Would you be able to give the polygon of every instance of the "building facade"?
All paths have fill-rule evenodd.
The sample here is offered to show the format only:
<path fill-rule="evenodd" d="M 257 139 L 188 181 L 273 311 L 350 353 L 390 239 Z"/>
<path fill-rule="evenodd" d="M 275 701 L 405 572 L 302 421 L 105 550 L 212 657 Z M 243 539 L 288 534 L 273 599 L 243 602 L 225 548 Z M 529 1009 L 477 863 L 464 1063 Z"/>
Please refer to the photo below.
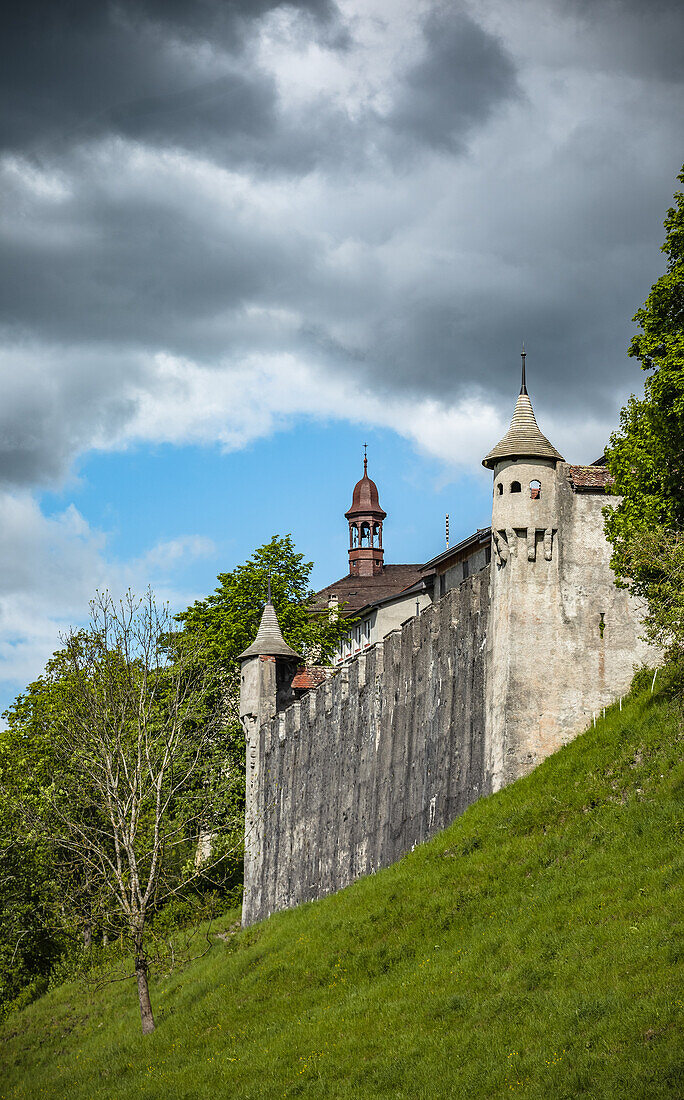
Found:
<path fill-rule="evenodd" d="M 635 666 L 658 659 L 640 638 L 640 609 L 624 590 L 615 588 L 602 516 L 609 479 L 606 467 L 570 465 L 539 430 L 528 394 L 524 377 L 508 432 L 482 461 L 494 476 L 491 524 L 422 566 L 385 566 L 381 542 L 385 515 L 365 467 L 347 516 L 350 526 L 350 573 L 318 594 L 320 612 L 344 602 L 370 630 L 360 634 L 333 674 L 321 682 L 295 678 L 296 657 L 283 640 L 269 604 L 256 643 L 243 654 L 241 708 L 248 758 L 244 924 L 340 888 L 359 876 L 384 866 L 446 825 L 472 801 L 515 780 L 588 726 L 593 714 L 627 691 Z"/>

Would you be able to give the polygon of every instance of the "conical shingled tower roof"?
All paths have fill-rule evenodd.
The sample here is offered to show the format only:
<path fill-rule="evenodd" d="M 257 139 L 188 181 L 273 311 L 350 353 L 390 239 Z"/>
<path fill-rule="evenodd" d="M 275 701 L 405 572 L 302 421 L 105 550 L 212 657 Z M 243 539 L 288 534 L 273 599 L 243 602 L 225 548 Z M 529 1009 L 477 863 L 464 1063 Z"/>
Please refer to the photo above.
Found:
<path fill-rule="evenodd" d="M 242 660 L 254 656 L 280 656 L 302 661 L 301 656 L 294 651 L 284 640 L 279 624 L 274 605 L 269 600 L 265 605 L 257 635 L 253 643 L 239 655 L 238 660 Z"/>
<path fill-rule="evenodd" d="M 500 441 L 481 462 L 485 467 L 493 468 L 496 463 L 507 458 L 540 457 L 550 458 L 560 461 L 564 461 L 563 457 L 552 445 L 541 432 L 537 424 L 525 384 L 523 358 L 523 383 L 516 404 L 509 430 Z"/>

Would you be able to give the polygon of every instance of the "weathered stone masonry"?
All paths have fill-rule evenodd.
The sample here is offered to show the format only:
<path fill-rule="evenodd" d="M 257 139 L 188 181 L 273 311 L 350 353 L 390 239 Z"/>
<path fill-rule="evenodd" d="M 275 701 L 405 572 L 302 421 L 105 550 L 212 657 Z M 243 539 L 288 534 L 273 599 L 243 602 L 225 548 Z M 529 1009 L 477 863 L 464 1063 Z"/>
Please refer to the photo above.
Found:
<path fill-rule="evenodd" d="M 489 598 L 489 570 L 471 578 L 303 698 L 248 732 L 248 756 L 255 768 L 251 820 L 248 824 L 243 923 L 247 925 L 276 911 L 339 890 L 358 877 L 389 864 L 452 821 L 485 791 L 485 659 Z"/>
<path fill-rule="evenodd" d="M 244 924 L 342 888 L 360 876 L 386 866 L 448 824 L 476 799 L 518 779 L 588 726 L 593 713 L 627 690 L 635 664 L 657 660 L 641 637 L 639 607 L 615 585 L 601 515 L 609 480 L 605 468 L 569 465 L 538 429 L 526 387 L 523 367 L 522 385 L 509 431 L 482 462 L 493 471 L 492 561 L 300 700 L 289 704 L 298 657 L 283 639 L 272 604 L 267 603 L 256 640 L 242 655 L 240 711 L 247 742 Z"/>

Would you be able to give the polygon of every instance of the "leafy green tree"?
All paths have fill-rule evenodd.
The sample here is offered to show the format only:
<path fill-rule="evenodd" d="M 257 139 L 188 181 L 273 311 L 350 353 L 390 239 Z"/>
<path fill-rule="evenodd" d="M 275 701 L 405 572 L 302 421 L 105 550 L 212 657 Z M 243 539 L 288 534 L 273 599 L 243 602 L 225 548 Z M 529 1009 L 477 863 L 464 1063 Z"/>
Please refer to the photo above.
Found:
<path fill-rule="evenodd" d="M 17 812 L 22 831 L 36 838 L 50 855 L 50 870 L 57 884 L 65 920 L 79 919 L 89 934 L 95 923 L 104 931 L 125 936 L 132 950 L 143 1034 L 155 1029 L 147 979 L 154 919 L 169 903 L 187 895 L 212 859 L 211 850 L 198 862 L 198 843 L 202 836 L 225 838 L 225 822 L 231 822 L 230 799 L 234 782 L 221 733 L 205 707 L 212 670 L 195 638 L 180 639 L 172 658 L 165 643 L 171 623 L 168 610 L 157 607 L 151 592 L 139 601 L 130 593 L 117 604 L 106 594 L 99 594 L 92 603 L 89 629 L 71 633 L 51 665 L 56 673 L 46 726 L 49 731 L 48 768 L 30 783 L 5 784 L 7 800 Z M 18 714 L 14 734 L 22 731 Z M 222 849 L 216 861 L 226 859 Z"/>
<path fill-rule="evenodd" d="M 309 583 L 313 563 L 304 561 L 304 555 L 296 552 L 291 535 L 275 536 L 267 543 L 254 551 L 252 557 L 229 573 L 218 574 L 219 585 L 211 595 L 197 602 L 176 617 L 187 634 L 201 635 L 209 657 L 225 670 L 237 668 L 236 658 L 255 639 L 270 581 L 271 595 L 285 640 L 311 662 L 324 662 L 331 657 L 339 640 L 348 632 L 349 624 L 335 615 L 311 615 L 311 605 L 314 595 Z"/>
<path fill-rule="evenodd" d="M 684 621 L 677 611 L 680 577 L 677 564 L 681 553 L 679 534 L 684 527 L 684 194 L 679 190 L 665 220 L 666 238 L 661 250 L 667 257 L 666 272 L 654 283 L 644 305 L 633 318 L 643 330 L 633 337 L 628 353 L 648 372 L 641 400 L 633 395 L 621 412 L 619 429 L 613 434 L 605 457 L 614 482 L 612 490 L 622 498 L 617 506 L 605 508 L 607 536 L 613 547 L 612 564 L 619 582 L 646 602 L 646 628 L 653 641 L 677 648 L 684 645 Z M 684 184 L 684 167 L 677 179 Z"/>
<path fill-rule="evenodd" d="M 141 631 L 129 601 L 127 623 L 113 622 L 111 601 L 103 597 L 89 630 L 72 632 L 41 674 L 4 715 L 9 726 L 0 736 L 0 1006 L 32 984 L 46 982 L 56 961 L 78 941 L 130 935 L 138 963 L 141 1004 L 150 1027 L 153 1014 L 144 999 L 151 933 L 173 913 L 190 913 L 207 895 L 232 893 L 238 878 L 244 823 L 244 739 L 238 718 L 239 671 L 236 656 L 255 639 L 269 582 L 281 625 L 288 642 L 312 662 L 326 661 L 350 625 L 336 615 L 311 616 L 310 563 L 295 551 L 291 537 L 273 538 L 243 565 L 219 577 L 219 588 L 171 622 L 149 607 L 147 627 Z M 146 744 L 154 757 L 169 740 L 169 721 L 178 711 L 172 762 L 175 788 L 159 825 L 164 857 L 151 867 L 155 814 L 149 782 L 143 795 L 137 753 Z M 111 820 L 110 807 L 120 798 L 137 807 L 133 828 L 122 829 L 123 813 Z M 111 853 L 124 851 L 123 875 L 112 878 Z M 107 767 L 116 781 L 116 798 L 108 791 Z M 162 768 L 162 789 L 172 773 Z"/>
<path fill-rule="evenodd" d="M 197 602 L 176 617 L 183 626 L 176 639 L 186 636 L 201 638 L 204 652 L 219 671 L 220 681 L 219 695 L 213 704 L 222 706 L 225 724 L 233 731 L 235 756 L 243 762 L 244 746 L 238 718 L 239 668 L 237 657 L 255 639 L 270 583 L 271 596 L 285 640 L 310 663 L 324 663 L 330 659 L 340 639 L 348 633 L 351 619 L 345 620 L 337 613 L 312 614 L 311 606 L 314 595 L 309 583 L 313 563 L 304 560 L 304 555 L 296 552 L 291 535 L 275 536 L 266 544 L 255 550 L 251 558 L 230 572 L 218 575 L 219 585 L 211 595 Z"/>
<path fill-rule="evenodd" d="M 50 733 L 59 704 L 61 691 L 59 660 L 56 656 L 48 665 L 43 675 L 26 689 L 3 715 L 8 727 L 0 733 L 0 913 L 0 1014 L 20 995 L 25 999 L 45 989 L 53 967 L 68 947 L 73 934 L 74 922 L 68 919 L 60 886 L 60 873 L 49 845 L 42 836 L 26 826 L 25 806 L 35 813 L 45 809 L 45 790 L 51 783 L 55 765 L 54 747 Z"/>

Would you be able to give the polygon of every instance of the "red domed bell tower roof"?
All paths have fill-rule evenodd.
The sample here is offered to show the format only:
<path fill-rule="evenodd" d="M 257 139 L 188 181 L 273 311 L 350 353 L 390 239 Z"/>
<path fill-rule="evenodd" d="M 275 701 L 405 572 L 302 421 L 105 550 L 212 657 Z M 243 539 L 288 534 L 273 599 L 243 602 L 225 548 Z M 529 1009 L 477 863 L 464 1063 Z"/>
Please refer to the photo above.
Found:
<path fill-rule="evenodd" d="M 367 456 L 364 454 L 364 475 L 356 484 L 353 491 L 352 502 L 349 511 L 345 513 L 347 520 L 371 512 L 383 521 L 387 514 L 381 509 L 377 487 L 374 481 L 367 476 Z"/>
<path fill-rule="evenodd" d="M 367 460 L 366 447 L 364 443 L 364 471 L 363 476 L 354 487 L 351 508 L 344 514 L 349 522 L 350 541 L 349 546 L 350 575 L 370 576 L 382 573 L 384 553 L 382 543 L 382 527 L 386 514 L 380 506 L 377 486 L 367 475 Z"/>

